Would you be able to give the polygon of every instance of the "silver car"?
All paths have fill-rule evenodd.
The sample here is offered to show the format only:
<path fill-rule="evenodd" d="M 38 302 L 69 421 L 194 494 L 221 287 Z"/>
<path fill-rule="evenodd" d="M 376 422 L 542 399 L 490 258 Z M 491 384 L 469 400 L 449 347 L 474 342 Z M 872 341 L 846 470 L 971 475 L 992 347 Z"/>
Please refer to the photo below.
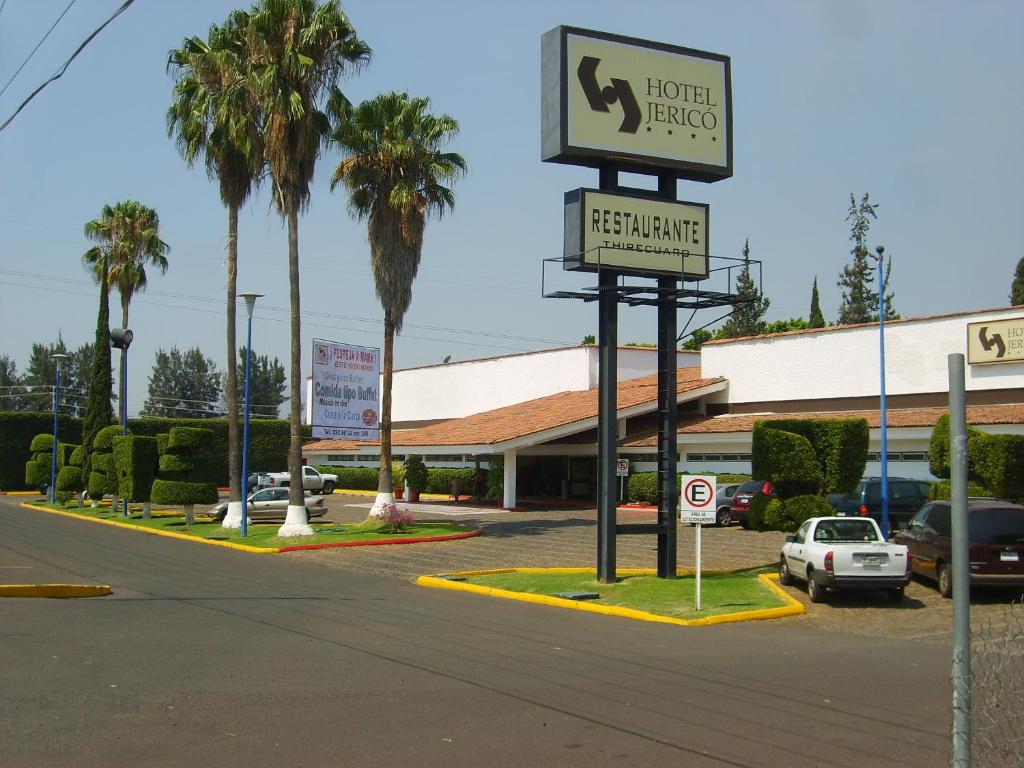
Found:
<path fill-rule="evenodd" d="M 716 526 L 721 527 L 726 527 L 732 524 L 732 520 L 730 506 L 732 498 L 736 491 L 739 487 L 741 483 L 726 483 L 717 485 L 716 500 Z"/>
<path fill-rule="evenodd" d="M 289 503 L 289 489 L 275 487 L 261 489 L 249 495 L 247 502 L 248 518 L 253 521 L 274 520 L 285 520 Z M 304 501 L 307 514 L 307 521 L 312 518 L 324 516 L 326 511 L 323 496 L 307 496 Z M 218 522 L 223 522 L 228 508 L 228 502 L 223 502 L 210 509 L 209 514 Z"/>

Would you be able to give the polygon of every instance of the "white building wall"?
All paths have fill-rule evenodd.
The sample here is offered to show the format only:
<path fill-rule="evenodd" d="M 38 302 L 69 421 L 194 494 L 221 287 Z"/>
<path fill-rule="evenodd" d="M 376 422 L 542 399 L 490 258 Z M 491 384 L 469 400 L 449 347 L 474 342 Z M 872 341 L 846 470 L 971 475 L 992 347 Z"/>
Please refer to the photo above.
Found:
<path fill-rule="evenodd" d="M 544 351 L 395 371 L 393 388 L 392 420 L 399 422 L 458 418 L 567 391 L 581 391 L 596 388 L 598 384 L 598 348 L 593 345 Z M 618 381 L 625 381 L 657 372 L 657 353 L 655 349 L 629 347 L 618 349 Z M 700 366 L 700 354 L 693 352 L 678 352 L 677 365 L 681 368 L 695 368 Z M 306 423 L 310 423 L 311 381 L 307 380 Z"/>
<path fill-rule="evenodd" d="M 733 403 L 875 396 L 879 393 L 879 332 L 876 326 L 828 330 L 705 345 L 702 349 L 702 377 L 726 377 L 729 381 L 728 400 Z M 885 325 L 886 371 L 886 388 L 889 395 L 941 392 L 949 390 L 947 356 L 952 353 L 966 353 L 967 325 L 972 322 L 1021 316 L 1018 308 L 991 311 L 953 317 L 892 322 Z M 1024 387 L 1024 362 L 967 366 L 966 384 L 967 390 L 979 390 Z"/>

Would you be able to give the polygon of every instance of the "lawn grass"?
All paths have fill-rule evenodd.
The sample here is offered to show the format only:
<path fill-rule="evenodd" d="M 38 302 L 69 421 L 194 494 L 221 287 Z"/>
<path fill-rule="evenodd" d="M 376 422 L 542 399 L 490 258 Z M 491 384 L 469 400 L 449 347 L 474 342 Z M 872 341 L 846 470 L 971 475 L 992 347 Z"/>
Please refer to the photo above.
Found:
<path fill-rule="evenodd" d="M 594 572 L 578 573 L 535 573 L 509 572 L 466 577 L 466 583 L 511 591 L 552 596 L 560 592 L 597 592 L 601 597 L 585 601 L 590 604 L 622 607 L 680 619 L 694 619 L 717 615 L 784 607 L 787 603 L 757 579 L 756 572 L 703 574 L 701 580 L 701 595 L 702 611 L 694 610 L 695 578 L 689 575 L 671 579 L 662 579 L 652 575 L 621 575 L 613 585 L 597 581 Z"/>
<path fill-rule="evenodd" d="M 354 531 L 356 524 L 311 523 L 311 527 L 318 532 L 311 536 L 278 537 L 277 532 L 282 523 L 253 523 L 248 526 L 248 536 L 242 537 L 239 529 L 225 529 L 210 518 L 197 515 L 193 525 L 187 527 L 181 510 L 153 510 L 150 518 L 143 518 L 141 512 L 131 509 L 128 517 L 106 505 L 99 508 L 55 505 L 51 508 L 89 518 L 107 520 L 123 524 L 175 533 L 198 538 L 240 544 L 250 547 L 272 549 L 291 546 L 378 541 L 394 542 L 405 539 L 451 535 L 471 531 L 471 527 L 454 523 L 415 523 L 402 533 L 388 533 L 381 531 Z M 38 506 L 52 506 L 39 501 Z"/>

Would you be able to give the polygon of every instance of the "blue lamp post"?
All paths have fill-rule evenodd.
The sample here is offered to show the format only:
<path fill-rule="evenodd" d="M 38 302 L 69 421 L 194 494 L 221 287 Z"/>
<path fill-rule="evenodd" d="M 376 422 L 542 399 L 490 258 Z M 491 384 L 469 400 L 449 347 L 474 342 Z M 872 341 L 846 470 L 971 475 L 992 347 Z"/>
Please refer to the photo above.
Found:
<path fill-rule="evenodd" d="M 130 329 L 122 328 L 116 328 L 110 330 L 110 340 L 111 346 L 122 350 L 121 361 L 121 375 L 122 383 L 121 390 L 124 394 L 121 400 L 120 407 L 121 413 L 122 435 L 127 435 L 128 430 L 127 421 L 127 359 L 128 349 L 133 340 L 133 333 Z M 126 497 L 123 501 L 123 515 L 128 517 L 128 501 Z"/>
<path fill-rule="evenodd" d="M 885 286 L 883 269 L 884 253 L 884 246 L 877 246 L 875 257 L 878 269 L 877 280 L 879 295 L 879 312 L 880 386 L 880 434 L 881 494 L 881 513 L 883 537 L 888 538 L 890 533 L 889 516 L 889 496 L 887 462 L 887 414 L 885 370 L 884 320 L 885 316 Z"/>
<path fill-rule="evenodd" d="M 51 504 L 56 504 L 56 473 L 58 442 L 58 417 L 60 405 L 60 393 L 62 365 L 69 355 L 57 353 L 50 357 L 56 364 L 56 375 L 53 404 L 54 419 L 53 424 L 53 433 L 50 483 L 48 496 Z"/>
<path fill-rule="evenodd" d="M 241 478 L 243 487 L 242 500 L 243 505 L 240 532 L 242 537 L 247 537 L 248 457 L 249 426 L 250 416 L 250 382 L 252 327 L 252 321 L 256 300 L 264 295 L 250 292 L 241 294 L 246 303 L 247 317 L 247 337 L 245 361 L 245 382 L 243 432 L 242 463 L 242 474 Z"/>

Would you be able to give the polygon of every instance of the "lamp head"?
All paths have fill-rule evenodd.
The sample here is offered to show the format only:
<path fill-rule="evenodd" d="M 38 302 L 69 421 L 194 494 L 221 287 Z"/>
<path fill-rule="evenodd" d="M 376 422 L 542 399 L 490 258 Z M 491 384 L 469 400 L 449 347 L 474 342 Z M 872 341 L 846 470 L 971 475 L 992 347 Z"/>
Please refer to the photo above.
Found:
<path fill-rule="evenodd" d="M 120 328 L 110 329 L 110 343 L 112 347 L 127 350 L 133 340 L 133 332 L 129 329 Z"/>
<path fill-rule="evenodd" d="M 257 299 L 264 296 L 264 294 L 252 292 L 238 294 L 245 300 L 248 319 L 252 319 L 255 304 Z"/>
<path fill-rule="evenodd" d="M 55 361 L 58 371 L 61 370 L 63 362 L 70 358 L 67 354 L 57 353 L 52 355 L 51 354 L 51 359 Z"/>

